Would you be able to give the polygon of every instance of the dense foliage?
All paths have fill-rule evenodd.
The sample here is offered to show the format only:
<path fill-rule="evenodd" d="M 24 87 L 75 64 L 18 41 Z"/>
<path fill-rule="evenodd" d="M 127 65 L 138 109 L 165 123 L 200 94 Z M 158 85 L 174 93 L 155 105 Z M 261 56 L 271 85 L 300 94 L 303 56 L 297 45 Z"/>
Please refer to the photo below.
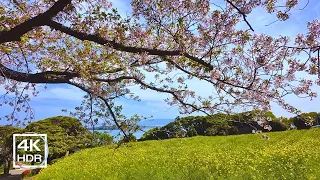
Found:
<path fill-rule="evenodd" d="M 98 180 L 111 179 L 167 179 L 224 179 L 255 179 L 259 180 L 288 179 L 317 179 L 320 175 L 320 168 L 319 164 L 320 160 L 320 140 L 319 142 L 320 132 L 319 128 L 310 130 L 295 130 L 289 131 L 268 133 L 269 140 L 263 140 L 259 134 L 232 136 L 198 137 L 179 139 L 174 139 L 159 141 L 148 141 L 131 143 L 127 146 L 122 146 L 115 150 L 113 146 L 88 149 L 78 152 L 41 171 L 39 175 L 35 177 L 35 180 L 46 180 L 75 179 L 79 180 L 94 179 Z"/>
<path fill-rule="evenodd" d="M 220 113 L 209 116 L 190 116 L 182 118 L 176 118 L 176 120 L 160 128 L 154 128 L 144 133 L 140 140 L 166 139 L 170 138 L 183 137 L 188 137 L 200 135 L 205 136 L 225 135 L 244 134 L 251 133 L 255 131 L 283 131 L 289 128 L 286 124 L 283 123 L 270 112 L 262 112 L 257 110 L 230 115 Z M 283 118 L 280 120 L 284 121 Z"/>
<path fill-rule="evenodd" d="M 293 118 L 291 118 L 291 122 L 292 120 L 297 129 L 308 129 L 312 127 L 314 125 L 320 125 L 320 113 L 314 112 L 311 112 L 307 113 L 303 113 Z"/>
<path fill-rule="evenodd" d="M 92 139 L 91 146 L 94 147 L 108 145 L 113 143 L 114 141 L 114 137 L 110 135 L 110 134 L 105 131 L 104 132 L 94 131 L 92 137 Z"/>
<path fill-rule="evenodd" d="M 74 118 L 63 116 L 57 116 L 30 123 L 25 129 L 26 132 L 34 132 L 40 134 L 47 134 L 47 139 L 49 148 L 49 152 L 48 163 L 51 163 L 55 159 L 60 158 L 66 155 L 70 152 L 73 152 L 79 149 L 82 149 L 91 146 L 92 134 L 84 127 L 80 121 Z"/>

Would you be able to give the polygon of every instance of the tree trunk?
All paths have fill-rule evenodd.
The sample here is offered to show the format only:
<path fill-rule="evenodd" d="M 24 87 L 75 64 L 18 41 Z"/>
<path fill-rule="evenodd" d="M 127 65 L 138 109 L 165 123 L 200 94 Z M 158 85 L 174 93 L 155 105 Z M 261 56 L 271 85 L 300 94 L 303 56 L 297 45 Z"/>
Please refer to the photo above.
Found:
<path fill-rule="evenodd" d="M 68 150 L 65 155 L 65 157 L 69 155 L 69 150 Z"/>
<path fill-rule="evenodd" d="M 4 169 L 4 175 L 9 175 L 10 168 L 11 162 L 10 160 L 6 159 L 5 158 Z"/>

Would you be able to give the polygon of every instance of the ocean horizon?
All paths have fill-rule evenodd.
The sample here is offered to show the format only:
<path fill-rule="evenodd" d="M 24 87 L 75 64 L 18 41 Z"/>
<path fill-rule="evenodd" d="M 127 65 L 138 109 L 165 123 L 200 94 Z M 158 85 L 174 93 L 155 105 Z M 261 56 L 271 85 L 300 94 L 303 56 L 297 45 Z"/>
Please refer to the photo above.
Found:
<path fill-rule="evenodd" d="M 134 135 L 137 139 L 141 138 L 141 137 L 144 133 L 152 128 L 165 126 L 167 124 L 175 120 L 173 119 L 152 119 L 150 120 L 144 120 L 138 123 L 138 125 L 142 127 L 142 130 L 140 130 L 134 133 Z M 108 132 L 111 136 L 115 136 L 113 137 L 118 140 L 123 135 L 119 129 L 114 129 L 112 130 L 94 130 L 94 131 L 103 132 Z M 93 129 L 92 131 L 92 127 L 89 128 L 92 133 Z M 95 127 L 99 127 L 99 124 L 95 126 Z M 100 126 L 102 126 L 101 124 Z"/>

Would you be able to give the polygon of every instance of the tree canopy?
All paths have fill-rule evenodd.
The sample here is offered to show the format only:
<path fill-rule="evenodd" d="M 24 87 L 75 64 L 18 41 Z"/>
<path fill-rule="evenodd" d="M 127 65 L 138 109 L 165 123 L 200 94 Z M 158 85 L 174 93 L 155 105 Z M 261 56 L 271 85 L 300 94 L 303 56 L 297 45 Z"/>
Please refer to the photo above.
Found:
<path fill-rule="evenodd" d="M 70 152 L 74 152 L 78 149 L 82 149 L 87 147 L 91 147 L 92 139 L 92 134 L 82 125 L 80 121 L 74 118 L 63 116 L 56 116 L 58 117 L 53 117 L 38 121 L 30 123 L 23 131 L 30 132 L 34 132 L 38 134 L 47 134 L 47 138 L 49 149 L 48 163 L 51 163 L 53 160 L 64 156 Z"/>
<path fill-rule="evenodd" d="M 6 91 L 0 98 L 0 105 L 5 104 L 12 106 L 14 111 L 5 117 L 11 121 L 18 121 L 18 112 L 25 112 L 27 121 L 34 118 L 34 113 L 29 104 L 32 95 L 38 96 L 38 84 L 66 84 L 77 87 L 87 93 L 82 102 L 71 114 L 82 120 L 91 121 L 96 118 L 115 123 L 125 133 L 140 117 L 129 118 L 121 114 L 121 107 L 115 105 L 115 100 L 122 97 L 134 99 L 140 99 L 128 88 L 133 85 L 138 85 L 142 89 L 148 89 L 167 94 L 166 102 L 170 105 L 179 107 L 181 113 L 203 112 L 209 115 L 219 112 L 231 112 L 237 107 L 242 105 L 249 108 L 269 110 L 271 101 L 277 103 L 288 111 L 298 113 L 297 109 L 286 102 L 283 98 L 289 94 L 314 98 L 317 94 L 311 91 L 311 86 L 320 84 L 319 79 L 313 80 L 304 76 L 300 76 L 298 72 L 304 72 L 312 76 L 319 74 L 319 20 L 314 20 L 306 24 L 308 32 L 299 34 L 292 38 L 285 35 L 278 37 L 272 37 L 265 34 L 254 32 L 254 25 L 245 18 L 255 9 L 261 7 L 268 13 L 273 14 L 284 26 L 292 10 L 297 8 L 298 0 L 279 1 L 275 0 L 223 0 L 220 6 L 208 0 L 175 0 L 169 1 L 131 0 L 131 6 L 134 11 L 126 16 L 121 16 L 108 0 L 44 0 L 30 1 L 15 0 L 0 2 L 0 84 Z M 187 86 L 193 78 L 212 84 L 213 92 L 208 96 L 203 96 Z M 306 53 L 308 58 L 297 58 Z M 302 7 L 307 6 L 308 2 L 301 2 Z M 245 27 L 240 29 L 238 25 L 245 23 Z"/>
<path fill-rule="evenodd" d="M 320 113 L 314 112 L 310 112 L 308 113 L 303 113 L 299 115 L 292 118 L 290 118 L 294 125 L 295 125 L 297 129 L 308 129 L 312 127 L 314 125 L 319 125 L 320 119 Z"/>
<path fill-rule="evenodd" d="M 98 146 L 102 146 L 114 143 L 114 137 L 112 136 L 108 133 L 106 131 L 102 133 L 103 132 L 94 131 L 92 137 L 93 135 L 92 139 L 92 143 L 91 143 L 93 147 Z"/>

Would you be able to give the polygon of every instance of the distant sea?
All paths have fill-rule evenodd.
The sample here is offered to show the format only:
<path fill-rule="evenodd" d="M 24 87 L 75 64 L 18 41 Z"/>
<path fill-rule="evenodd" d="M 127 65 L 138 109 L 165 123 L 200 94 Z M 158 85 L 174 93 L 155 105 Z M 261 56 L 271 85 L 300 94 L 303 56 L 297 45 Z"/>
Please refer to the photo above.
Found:
<path fill-rule="evenodd" d="M 138 123 L 140 126 L 145 127 L 141 129 L 144 131 L 139 131 L 135 133 L 134 132 L 134 136 L 138 139 L 147 131 L 152 128 L 157 127 L 161 127 L 175 120 L 173 119 L 156 119 L 152 120 L 144 120 Z M 115 136 L 116 139 L 119 139 L 119 136 L 120 130 L 116 129 L 117 130 L 96 130 L 94 131 L 102 132 L 107 131 L 110 135 Z M 122 132 L 120 135 L 121 136 L 123 136 Z"/>

